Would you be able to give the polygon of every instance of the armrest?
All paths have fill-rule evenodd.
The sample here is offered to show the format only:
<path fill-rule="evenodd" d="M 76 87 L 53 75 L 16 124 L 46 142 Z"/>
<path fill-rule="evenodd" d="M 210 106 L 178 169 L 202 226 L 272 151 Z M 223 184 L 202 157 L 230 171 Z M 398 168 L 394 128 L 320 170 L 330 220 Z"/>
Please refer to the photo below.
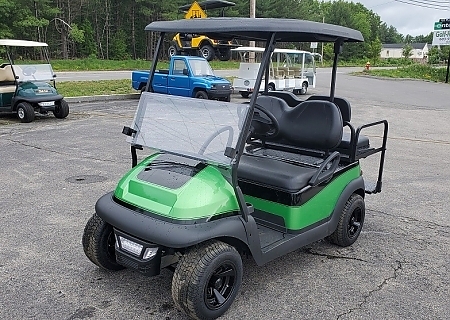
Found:
<path fill-rule="evenodd" d="M 329 156 L 325 160 L 321 165 L 317 171 L 312 177 L 309 182 L 309 186 L 310 185 L 314 187 L 325 181 L 329 180 L 332 177 L 338 166 L 340 161 L 340 153 L 336 151 Z"/>

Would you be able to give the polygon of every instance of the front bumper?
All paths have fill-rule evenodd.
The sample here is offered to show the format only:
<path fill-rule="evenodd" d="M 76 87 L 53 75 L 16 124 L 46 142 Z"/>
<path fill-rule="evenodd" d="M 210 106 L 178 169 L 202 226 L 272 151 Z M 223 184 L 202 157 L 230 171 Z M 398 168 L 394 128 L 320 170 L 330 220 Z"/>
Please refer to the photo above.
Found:
<path fill-rule="evenodd" d="M 216 89 L 214 90 L 210 90 L 207 92 L 208 96 L 210 99 L 227 98 L 231 93 L 231 88 L 227 89 L 221 90 Z"/>

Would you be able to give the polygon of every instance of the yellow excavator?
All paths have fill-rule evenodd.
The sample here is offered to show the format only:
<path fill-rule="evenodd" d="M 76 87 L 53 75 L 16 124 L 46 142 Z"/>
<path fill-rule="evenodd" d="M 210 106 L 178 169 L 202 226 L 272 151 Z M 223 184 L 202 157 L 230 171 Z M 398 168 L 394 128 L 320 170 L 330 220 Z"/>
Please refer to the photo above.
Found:
<path fill-rule="evenodd" d="M 216 56 L 220 61 L 228 61 L 231 57 L 231 49 L 238 47 L 239 45 L 230 41 L 216 40 L 210 38 L 203 35 L 188 33 L 177 33 L 173 38 L 170 46 L 168 49 L 168 53 L 169 57 L 182 54 L 187 55 L 197 55 L 202 57 L 209 61 L 213 60 Z M 207 0 L 199 3 L 195 1 L 191 4 L 179 7 L 179 12 L 185 12 L 185 19 L 207 18 L 205 11 L 215 9 L 222 9 L 221 15 L 224 16 L 224 8 L 236 5 L 232 2 L 223 0 Z"/>

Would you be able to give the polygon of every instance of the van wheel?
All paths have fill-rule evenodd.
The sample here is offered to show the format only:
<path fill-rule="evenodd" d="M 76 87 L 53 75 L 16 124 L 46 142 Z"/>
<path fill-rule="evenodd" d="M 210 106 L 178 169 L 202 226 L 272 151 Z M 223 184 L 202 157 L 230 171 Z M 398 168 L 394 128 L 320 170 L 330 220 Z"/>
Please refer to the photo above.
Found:
<path fill-rule="evenodd" d="M 348 199 L 340 216 L 339 222 L 337 227 L 333 234 L 329 235 L 329 240 L 335 244 L 344 247 L 352 245 L 357 239 L 362 229 L 364 221 L 365 215 L 365 206 L 364 199 L 360 195 L 356 194 L 352 194 L 352 196 Z"/>
<path fill-rule="evenodd" d="M 275 91 L 275 85 L 273 83 L 269 83 L 271 84 L 268 84 L 268 86 L 267 90 L 270 91 Z"/>
<path fill-rule="evenodd" d="M 216 319 L 226 312 L 234 300 L 241 286 L 243 270 L 241 257 L 234 247 L 219 241 L 209 241 L 193 247 L 182 256 L 175 270 L 172 282 L 172 296 L 176 306 L 181 310 L 191 317 L 197 319 Z"/>
<path fill-rule="evenodd" d="M 91 262 L 104 269 L 114 271 L 120 270 L 126 268 L 116 263 L 115 246 L 115 235 L 112 226 L 104 221 L 95 213 L 88 221 L 85 227 L 82 239 L 82 243 L 85 254 Z"/>
<path fill-rule="evenodd" d="M 201 57 L 205 58 L 208 62 L 209 61 L 213 60 L 215 55 L 214 50 L 212 46 L 208 44 L 201 46 L 200 51 Z"/>
<path fill-rule="evenodd" d="M 54 109 L 53 113 L 56 118 L 62 119 L 67 117 L 69 113 L 69 106 L 67 102 L 63 99 L 58 102 L 56 102 L 55 111 Z"/>
<path fill-rule="evenodd" d="M 202 99 L 209 99 L 208 94 L 204 91 L 201 90 L 199 91 L 195 94 L 195 98 Z"/>
<path fill-rule="evenodd" d="M 35 112 L 33 107 L 32 107 L 30 103 L 26 102 L 22 102 L 18 104 L 17 109 L 17 114 L 19 119 L 24 123 L 28 123 L 34 121 L 35 117 Z"/>

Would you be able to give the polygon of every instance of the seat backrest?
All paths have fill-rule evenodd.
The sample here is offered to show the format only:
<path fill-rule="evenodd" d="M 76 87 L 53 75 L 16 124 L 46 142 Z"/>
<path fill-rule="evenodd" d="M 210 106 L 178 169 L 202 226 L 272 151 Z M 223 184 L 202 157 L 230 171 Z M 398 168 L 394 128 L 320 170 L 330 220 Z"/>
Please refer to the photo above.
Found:
<path fill-rule="evenodd" d="M 13 82 L 15 81 L 13 71 L 12 73 L 12 68 L 10 64 L 6 65 L 2 66 L 4 67 L 0 67 L 0 81 L 4 81 Z"/>
<path fill-rule="evenodd" d="M 256 104 L 262 107 L 266 110 L 273 114 L 279 121 L 286 113 L 289 109 L 290 108 L 286 102 L 282 99 L 278 97 L 271 96 L 265 95 L 261 95 L 257 97 Z"/>
<path fill-rule="evenodd" d="M 352 121 L 351 120 L 351 107 L 349 101 L 344 98 L 336 97 L 334 97 L 334 102 L 338 107 L 341 113 L 343 121 L 348 122 Z M 330 101 L 330 97 L 328 96 L 316 95 L 312 95 L 307 99 L 308 101 L 313 100 L 319 100 Z"/>
<path fill-rule="evenodd" d="M 293 92 L 289 91 L 268 91 L 265 95 L 277 97 L 282 99 L 291 107 L 293 107 L 299 104 L 299 103 L 303 101 L 299 99 Z"/>
<path fill-rule="evenodd" d="M 289 109 L 279 124 L 280 128 L 280 135 L 285 139 L 297 147 L 318 150 L 328 151 L 337 147 L 341 141 L 343 133 L 343 122 L 341 113 L 336 105 L 328 101 L 318 101 L 305 101 L 293 108 Z"/>

